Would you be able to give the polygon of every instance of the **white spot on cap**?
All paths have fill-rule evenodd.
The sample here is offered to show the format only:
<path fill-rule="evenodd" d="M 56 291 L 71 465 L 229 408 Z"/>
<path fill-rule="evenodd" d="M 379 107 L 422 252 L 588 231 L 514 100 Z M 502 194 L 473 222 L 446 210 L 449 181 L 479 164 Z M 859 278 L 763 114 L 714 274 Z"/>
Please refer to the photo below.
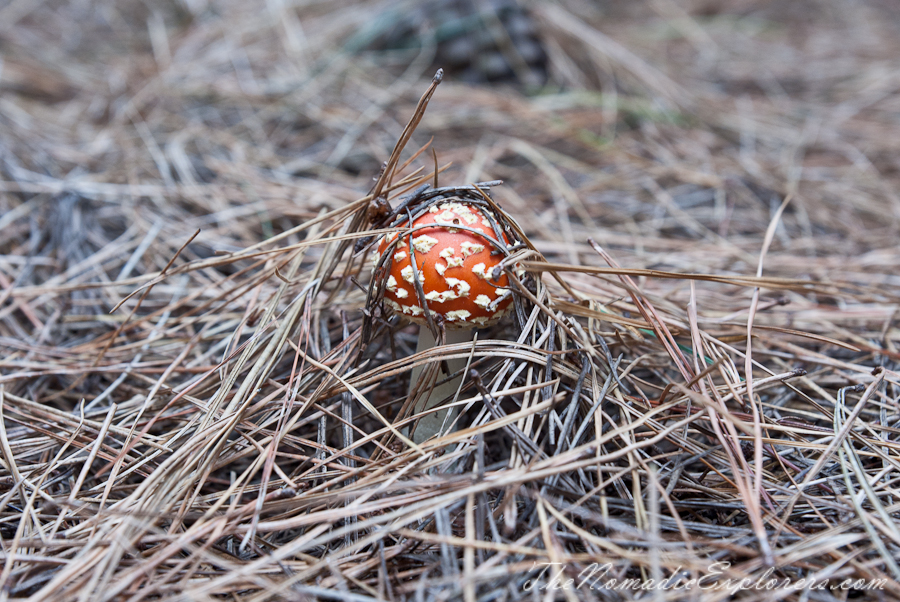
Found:
<path fill-rule="evenodd" d="M 445 280 L 451 288 L 456 287 L 458 288 L 458 297 L 467 297 L 471 288 L 468 282 L 459 279 L 453 278 L 445 278 Z"/>
<path fill-rule="evenodd" d="M 408 297 L 408 291 L 404 288 L 398 288 L 395 293 L 398 298 L 404 298 Z"/>
<path fill-rule="evenodd" d="M 506 289 L 496 288 L 495 291 L 499 297 L 490 304 L 488 309 L 492 310 L 496 310 L 500 303 L 504 302 L 504 299 L 512 294 L 510 290 Z M 499 317 L 496 313 L 494 317 Z M 502 313 L 498 315 L 503 315 Z"/>
<path fill-rule="evenodd" d="M 507 296 L 511 295 L 511 291 L 509 289 L 503 288 L 495 288 L 495 292 L 498 296 L 501 299 Z"/>
<path fill-rule="evenodd" d="M 397 287 L 397 282 L 394 276 L 393 277 L 392 275 L 388 277 L 387 283 L 386 290 L 390 292 L 395 292 Z"/>
<path fill-rule="evenodd" d="M 477 276 L 482 279 L 486 280 L 487 276 L 485 272 L 486 267 L 484 263 L 478 263 L 472 267 L 472 272 Z"/>
<path fill-rule="evenodd" d="M 426 235 L 422 235 L 415 238 L 412 241 L 414 247 L 417 252 L 427 253 L 439 242 L 438 239 Z"/>
<path fill-rule="evenodd" d="M 410 264 L 401 270 L 401 276 L 407 283 L 413 284 L 413 268 Z M 418 273 L 418 278 L 421 283 L 424 279 L 424 276 L 420 270 Z"/>
<path fill-rule="evenodd" d="M 450 203 L 445 203 L 440 206 L 441 210 L 446 211 L 453 212 L 464 220 L 470 225 L 475 223 L 478 218 L 475 212 L 473 212 L 473 208 L 469 205 L 465 203 L 452 202 Z M 476 208 L 474 211 L 481 213 Z"/>
<path fill-rule="evenodd" d="M 484 245 L 466 241 L 461 243 L 461 248 L 462 254 L 464 258 L 470 255 L 482 252 L 485 248 Z"/>
<path fill-rule="evenodd" d="M 394 261 L 399 262 L 405 260 L 407 256 L 407 253 L 403 251 L 397 251 L 394 255 L 393 257 Z"/>
<path fill-rule="evenodd" d="M 486 308 L 491 304 L 491 299 L 487 295 L 481 294 L 475 298 L 475 304 L 480 306 Z"/>
<path fill-rule="evenodd" d="M 462 218 L 470 225 L 474 224 L 478 219 L 476 215 L 466 207 L 464 206 L 462 211 L 459 212 Z"/>
<path fill-rule="evenodd" d="M 455 219 L 458 219 L 457 215 L 450 211 L 445 210 L 436 217 L 435 220 L 437 223 L 444 224 L 453 224 Z"/>
<path fill-rule="evenodd" d="M 441 263 L 437 262 L 434 265 L 435 270 L 437 271 L 439 275 L 443 276 L 447 268 L 447 266 Z"/>
<path fill-rule="evenodd" d="M 431 302 L 442 303 L 460 298 L 462 296 L 453 290 L 447 290 L 445 291 L 429 291 L 425 296 L 426 300 Z"/>
<path fill-rule="evenodd" d="M 468 310 L 455 310 L 446 313 L 444 318 L 448 321 L 465 321 L 471 314 Z"/>
<path fill-rule="evenodd" d="M 440 257 L 445 259 L 449 259 L 451 257 L 455 254 L 455 249 L 452 247 L 445 247 L 439 254 Z"/>
<path fill-rule="evenodd" d="M 447 260 L 447 264 L 449 268 L 456 267 L 461 267 L 465 260 L 461 257 L 448 257 Z"/>

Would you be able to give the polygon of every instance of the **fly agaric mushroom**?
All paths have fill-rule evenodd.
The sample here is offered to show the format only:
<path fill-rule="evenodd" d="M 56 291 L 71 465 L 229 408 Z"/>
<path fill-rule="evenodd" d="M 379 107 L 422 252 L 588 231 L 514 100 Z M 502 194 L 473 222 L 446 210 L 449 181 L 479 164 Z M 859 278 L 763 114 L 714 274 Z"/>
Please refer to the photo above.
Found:
<path fill-rule="evenodd" d="M 411 221 L 408 232 L 384 237 L 378 247 L 379 257 L 393 247 L 383 299 L 387 307 L 420 325 L 417 352 L 433 347 L 435 340 L 429 322 L 442 324 L 445 329 L 445 342 L 449 344 L 471 341 L 474 335 L 473 328 L 492 325 L 511 310 L 512 296 L 507 275 L 496 269 L 505 257 L 511 242 L 486 212 L 487 208 L 455 198 L 439 200 Z M 430 413 L 421 419 L 413 434 L 413 441 L 419 443 L 439 433 L 444 422 L 455 414 L 448 409 Z M 460 377 L 436 387 L 416 408 L 417 412 L 430 409 L 446 397 L 455 393 L 461 381 Z M 451 374 L 465 367 L 465 360 L 447 361 Z M 418 379 L 418 371 L 414 369 L 411 390 Z M 437 380 L 445 380 L 447 375 L 440 373 Z"/>

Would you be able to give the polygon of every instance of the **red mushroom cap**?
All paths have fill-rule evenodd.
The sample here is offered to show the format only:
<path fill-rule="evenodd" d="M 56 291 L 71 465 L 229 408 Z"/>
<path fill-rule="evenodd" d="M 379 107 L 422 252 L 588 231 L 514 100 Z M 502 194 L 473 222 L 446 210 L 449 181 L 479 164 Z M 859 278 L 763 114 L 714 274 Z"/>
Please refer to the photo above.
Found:
<path fill-rule="evenodd" d="M 417 270 L 428 309 L 443 319 L 446 327 L 459 329 L 486 326 L 494 323 L 511 310 L 512 297 L 507 276 L 503 272 L 494 280 L 492 271 L 506 256 L 492 241 L 508 247 L 510 242 L 504 233 L 500 241 L 482 208 L 455 199 L 437 203 L 413 221 L 411 235 L 403 234 L 394 249 L 384 297 L 384 304 L 416 323 L 425 324 L 424 310 L 413 283 L 413 269 L 409 245 L 410 237 L 415 253 Z M 377 252 L 381 255 L 399 235 L 393 234 L 382 238 Z"/>

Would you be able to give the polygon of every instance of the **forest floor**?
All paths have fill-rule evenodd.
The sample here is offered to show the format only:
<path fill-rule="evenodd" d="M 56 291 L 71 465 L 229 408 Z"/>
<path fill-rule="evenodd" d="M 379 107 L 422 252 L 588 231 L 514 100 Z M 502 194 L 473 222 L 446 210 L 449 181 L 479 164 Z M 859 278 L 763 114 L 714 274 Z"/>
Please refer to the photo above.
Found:
<path fill-rule="evenodd" d="M 556 2 L 198 1 L 10 1 L 0 10 L 0 598 L 42 600 L 512 600 L 520 599 L 895 600 L 900 596 L 900 266 L 900 7 L 886 0 Z M 518 243 L 507 265 L 516 311 L 472 341 L 416 352 L 417 329 L 384 307 L 370 256 L 382 230 L 405 227 L 371 191 L 439 66 L 444 74 L 401 155 L 377 185 L 393 211 L 412 190 L 503 180 L 489 189 Z M 413 366 L 426 366 L 420 389 L 429 389 L 446 359 L 466 362 L 456 425 L 418 445 L 407 436 L 418 418 L 409 385 Z"/>

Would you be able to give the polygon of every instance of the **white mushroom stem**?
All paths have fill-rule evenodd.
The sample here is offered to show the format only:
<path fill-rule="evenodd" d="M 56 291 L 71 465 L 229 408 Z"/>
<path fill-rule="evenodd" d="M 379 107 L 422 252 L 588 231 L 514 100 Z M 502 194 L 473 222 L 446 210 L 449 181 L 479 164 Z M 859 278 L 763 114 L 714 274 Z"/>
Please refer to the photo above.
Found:
<path fill-rule="evenodd" d="M 439 368 L 435 387 L 421 396 L 415 407 L 415 414 L 434 408 L 445 400 L 452 401 L 463 379 L 463 374 L 446 381 L 449 375 Z M 412 439 L 417 444 L 448 430 L 450 425 L 458 414 L 458 407 L 450 407 L 431 412 L 420 419 L 412 435 Z M 474 329 L 445 329 L 445 345 L 470 342 L 474 339 Z M 427 325 L 421 325 L 417 348 L 417 353 L 433 348 L 437 342 Z M 467 362 L 466 358 L 445 360 L 445 362 L 451 374 L 463 370 Z M 412 370 L 410 385 L 410 392 L 416 388 L 426 364 Z"/>

